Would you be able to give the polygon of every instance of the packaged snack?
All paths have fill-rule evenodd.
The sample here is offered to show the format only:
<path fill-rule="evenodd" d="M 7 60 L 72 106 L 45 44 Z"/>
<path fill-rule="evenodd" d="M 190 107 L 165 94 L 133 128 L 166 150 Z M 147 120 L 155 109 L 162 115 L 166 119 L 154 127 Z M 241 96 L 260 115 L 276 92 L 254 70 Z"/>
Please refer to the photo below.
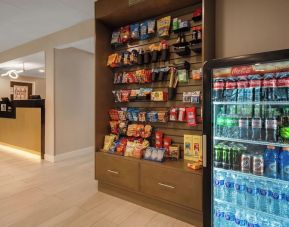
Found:
<path fill-rule="evenodd" d="M 171 146 L 171 142 L 172 142 L 170 137 L 164 137 L 163 142 L 163 147 L 166 151 L 167 153 L 169 149 L 170 144 Z"/>
<path fill-rule="evenodd" d="M 195 162 L 193 163 L 187 163 L 187 167 L 191 169 L 196 170 L 202 169 L 203 165 L 203 163 L 201 162 Z"/>
<path fill-rule="evenodd" d="M 114 46 L 118 46 L 121 42 L 120 35 L 120 30 L 116 30 L 114 31 L 113 31 L 111 40 L 111 44 Z"/>
<path fill-rule="evenodd" d="M 133 153 L 135 148 L 136 143 L 134 142 L 132 142 L 128 141 L 126 145 L 126 147 L 125 151 L 124 156 L 131 157 L 133 157 Z"/>
<path fill-rule="evenodd" d="M 130 57 L 130 64 L 132 65 L 137 64 L 138 60 L 138 51 L 135 49 L 134 48 L 131 52 Z"/>
<path fill-rule="evenodd" d="M 188 126 L 197 126 L 197 109 L 194 105 L 193 107 L 187 108 L 186 109 L 186 117 Z"/>
<path fill-rule="evenodd" d="M 115 102 L 121 102 L 121 95 L 120 91 L 116 90 L 118 91 L 112 91 L 114 98 Z"/>
<path fill-rule="evenodd" d="M 126 149 L 127 141 L 128 141 L 127 138 L 124 138 L 120 139 L 120 141 L 116 148 L 116 154 L 120 155 L 124 155 L 125 149 Z"/>
<path fill-rule="evenodd" d="M 118 129 L 119 123 L 118 121 L 110 121 L 111 133 L 114 134 L 118 134 L 119 133 L 119 129 L 118 131 L 119 127 Z"/>
<path fill-rule="evenodd" d="M 166 157 L 174 160 L 178 160 L 180 156 L 180 147 L 176 145 L 172 146 L 169 146 L 169 149 L 167 153 L 166 152 L 167 156 Z"/>
<path fill-rule="evenodd" d="M 121 102 L 129 102 L 130 92 L 132 91 L 128 90 L 122 90 L 120 91 L 121 93 Z"/>
<path fill-rule="evenodd" d="M 167 92 L 161 91 L 153 91 L 155 92 L 151 92 L 151 101 L 166 101 L 167 99 Z"/>
<path fill-rule="evenodd" d="M 156 148 L 151 147 L 147 147 L 144 152 L 144 159 L 149 160 L 151 160 L 152 154 L 155 149 Z"/>
<path fill-rule="evenodd" d="M 171 20 L 171 16 L 167 16 L 167 17 L 162 18 L 157 21 L 157 24 L 158 36 L 161 37 L 169 36 Z"/>
<path fill-rule="evenodd" d="M 147 21 L 148 25 L 148 32 L 147 32 L 150 37 L 152 37 L 155 33 L 156 22 L 153 18 L 152 20 L 149 20 Z"/>
<path fill-rule="evenodd" d="M 139 90 L 131 90 L 129 100 L 132 101 L 136 99 L 137 99 L 137 97 L 139 94 Z"/>
<path fill-rule="evenodd" d="M 145 130 L 145 126 L 141 124 L 137 124 L 136 126 L 136 130 L 134 136 L 135 137 L 142 137 L 142 135 L 143 135 Z"/>
<path fill-rule="evenodd" d="M 152 71 L 150 70 L 144 70 L 144 81 L 142 82 L 147 83 L 153 82 L 152 81 Z"/>
<path fill-rule="evenodd" d="M 193 76 L 191 76 L 193 80 L 201 80 L 202 74 L 202 68 L 201 68 L 197 70 L 192 70 L 191 75 Z"/>
<path fill-rule="evenodd" d="M 163 132 L 159 131 L 156 131 L 155 134 L 155 147 L 158 148 L 162 148 L 163 144 Z"/>
<path fill-rule="evenodd" d="M 134 109 L 133 108 L 129 108 L 127 111 L 127 116 L 126 116 L 129 122 L 130 121 L 134 121 L 133 116 L 133 111 Z"/>
<path fill-rule="evenodd" d="M 123 73 L 121 72 L 117 72 L 115 73 L 114 74 L 114 84 L 119 84 L 123 83 L 122 80 L 123 80 L 122 76 L 123 78 Z"/>
<path fill-rule="evenodd" d="M 148 29 L 148 22 L 146 21 L 140 24 L 140 39 L 143 40 L 147 39 L 149 38 Z"/>
<path fill-rule="evenodd" d="M 146 122 L 146 112 L 139 112 L 138 117 L 138 121 L 142 122 Z"/>
<path fill-rule="evenodd" d="M 193 13 L 192 19 L 195 21 L 198 21 L 202 19 L 202 7 L 198 7 L 200 8 L 196 8 Z"/>
<path fill-rule="evenodd" d="M 178 119 L 178 108 L 174 107 L 170 109 L 170 113 L 169 118 L 170 121 L 177 121 Z"/>
<path fill-rule="evenodd" d="M 128 51 L 125 51 L 122 53 L 123 57 L 123 65 L 125 65 L 126 66 L 131 64 L 130 59 L 130 55 L 132 54 Z"/>
<path fill-rule="evenodd" d="M 165 149 L 161 148 L 155 150 L 154 151 L 152 155 L 152 160 L 155 161 L 162 162 L 164 159 L 165 153 Z"/>
<path fill-rule="evenodd" d="M 137 24 L 134 24 L 130 25 L 131 34 L 131 38 L 134 40 L 138 40 L 140 37 L 140 26 L 137 22 Z"/>
<path fill-rule="evenodd" d="M 135 135 L 136 133 L 136 129 L 137 125 L 135 124 L 130 124 L 129 126 L 128 124 L 127 135 L 127 136 L 131 137 Z"/>
<path fill-rule="evenodd" d="M 133 157 L 139 159 L 141 159 L 142 158 L 144 149 L 145 149 L 141 143 L 136 143 L 135 148 L 133 152 Z"/>
<path fill-rule="evenodd" d="M 109 152 L 108 151 L 112 145 L 113 143 L 116 138 L 116 136 L 114 135 L 106 135 L 104 140 L 104 144 L 103 149 L 105 152 Z"/>
<path fill-rule="evenodd" d="M 180 82 L 187 83 L 188 81 L 188 71 L 185 69 L 179 69 L 178 72 L 178 82 Z"/>
<path fill-rule="evenodd" d="M 184 159 L 187 160 L 193 160 L 193 135 L 184 135 Z"/>
<path fill-rule="evenodd" d="M 127 129 L 127 122 L 125 121 L 120 121 L 119 124 L 118 128 L 119 127 L 118 131 L 119 135 L 126 135 Z"/>
<path fill-rule="evenodd" d="M 118 117 L 120 121 L 126 121 L 127 119 L 126 118 L 127 114 L 126 110 L 119 110 L 118 113 Z"/>
<path fill-rule="evenodd" d="M 148 140 L 144 139 L 142 143 L 143 148 L 146 149 L 148 147 L 149 147 L 150 144 Z"/>
<path fill-rule="evenodd" d="M 140 111 L 138 110 L 140 109 L 133 109 L 132 111 L 132 115 L 133 121 L 138 121 L 138 116 Z"/>
<path fill-rule="evenodd" d="M 157 118 L 158 122 L 162 122 L 163 123 L 167 122 L 167 111 L 158 111 L 157 114 Z"/>
<path fill-rule="evenodd" d="M 114 109 L 110 109 L 109 112 L 110 119 L 114 121 L 118 121 L 119 119 L 118 110 Z"/>
<path fill-rule="evenodd" d="M 184 159 L 187 160 L 198 161 L 202 161 L 202 136 L 196 135 L 184 135 Z"/>
<path fill-rule="evenodd" d="M 144 134 L 140 137 L 145 138 L 149 138 L 151 136 L 152 130 L 152 126 L 150 125 L 146 125 L 144 129 Z"/>
<path fill-rule="evenodd" d="M 121 27 L 120 36 L 121 42 L 124 43 L 128 42 L 130 38 L 130 26 L 129 25 Z"/>
<path fill-rule="evenodd" d="M 138 98 L 142 99 L 146 99 L 150 98 L 150 96 L 152 92 L 152 88 L 140 88 L 139 93 L 139 94 Z"/>
<path fill-rule="evenodd" d="M 178 121 L 182 121 L 181 122 L 185 121 L 186 112 L 186 108 L 182 107 L 178 109 Z"/>
<path fill-rule="evenodd" d="M 151 111 L 147 113 L 147 121 L 150 122 L 157 122 L 158 120 L 158 113 L 155 111 Z"/>
<path fill-rule="evenodd" d="M 118 58 L 118 54 L 114 53 L 114 54 L 109 55 L 107 62 L 107 66 L 109 66 L 113 68 L 117 66 Z"/>

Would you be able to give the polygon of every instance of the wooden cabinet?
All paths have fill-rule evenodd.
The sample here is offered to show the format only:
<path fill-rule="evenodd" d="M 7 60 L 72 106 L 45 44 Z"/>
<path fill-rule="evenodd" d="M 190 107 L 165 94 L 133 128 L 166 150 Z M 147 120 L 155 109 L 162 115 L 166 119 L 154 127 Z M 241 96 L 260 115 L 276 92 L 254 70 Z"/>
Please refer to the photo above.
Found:
<path fill-rule="evenodd" d="M 140 164 L 140 189 L 143 193 L 159 198 L 169 201 L 177 203 L 184 206 L 192 208 L 196 210 L 202 211 L 202 176 L 181 171 L 171 169 L 167 168 L 162 168 L 157 166 L 153 166 L 149 164 Z"/>

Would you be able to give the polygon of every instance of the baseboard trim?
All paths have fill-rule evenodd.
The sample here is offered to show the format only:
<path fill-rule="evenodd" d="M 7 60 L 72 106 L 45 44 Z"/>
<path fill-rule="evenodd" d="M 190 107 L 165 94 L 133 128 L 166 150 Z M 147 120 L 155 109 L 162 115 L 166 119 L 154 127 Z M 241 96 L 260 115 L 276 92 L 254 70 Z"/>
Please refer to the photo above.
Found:
<path fill-rule="evenodd" d="M 73 158 L 78 157 L 91 155 L 93 159 L 94 156 L 95 148 L 94 146 L 90 146 L 92 147 L 88 147 L 80 149 L 79 149 L 69 152 L 63 153 L 65 154 L 53 155 L 45 154 L 44 157 L 45 160 L 51 162 L 57 162 Z"/>

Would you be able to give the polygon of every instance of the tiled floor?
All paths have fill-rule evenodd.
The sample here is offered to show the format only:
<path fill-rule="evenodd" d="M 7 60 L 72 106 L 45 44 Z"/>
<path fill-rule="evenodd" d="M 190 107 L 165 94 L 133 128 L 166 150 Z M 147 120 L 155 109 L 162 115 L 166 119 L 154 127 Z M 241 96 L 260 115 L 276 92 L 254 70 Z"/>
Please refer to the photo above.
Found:
<path fill-rule="evenodd" d="M 0 227 L 4 227 L 8 226 L 19 227 L 49 226 L 54 227 L 58 226 L 81 227 L 95 226 L 104 227 L 126 226 L 127 227 L 156 226 L 170 226 L 185 227 L 190 225 L 159 213 L 97 191 L 97 183 L 94 179 L 94 168 L 93 157 L 83 157 L 56 163 L 42 162 L 2 152 L 0 152 Z"/>

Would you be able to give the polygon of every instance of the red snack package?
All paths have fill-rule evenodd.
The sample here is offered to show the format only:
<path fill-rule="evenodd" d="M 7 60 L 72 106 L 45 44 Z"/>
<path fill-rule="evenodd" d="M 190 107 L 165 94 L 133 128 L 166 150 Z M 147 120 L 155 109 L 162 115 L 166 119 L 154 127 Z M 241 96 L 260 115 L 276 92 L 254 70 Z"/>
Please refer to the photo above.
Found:
<path fill-rule="evenodd" d="M 174 107 L 170 109 L 169 118 L 170 121 L 177 121 L 178 115 L 178 109 Z"/>
<path fill-rule="evenodd" d="M 188 126 L 196 126 L 197 124 L 197 109 L 194 105 L 193 107 L 187 108 L 186 109 L 186 114 L 187 122 Z"/>
<path fill-rule="evenodd" d="M 169 146 L 171 145 L 171 138 L 169 137 L 164 137 L 164 143 L 163 147 L 165 148 L 166 152 L 169 150 Z"/>
<path fill-rule="evenodd" d="M 162 148 L 163 142 L 163 132 L 159 131 L 156 131 L 155 134 L 155 147 L 158 148 Z"/>
<path fill-rule="evenodd" d="M 179 107 L 178 117 L 178 121 L 182 121 L 181 122 L 185 121 L 186 109 L 186 108 L 181 107 L 180 109 Z"/>
<path fill-rule="evenodd" d="M 130 26 L 129 25 L 121 27 L 120 38 L 122 43 L 125 43 L 129 41 L 130 37 Z"/>
<path fill-rule="evenodd" d="M 129 90 L 121 90 L 121 102 L 129 102 L 129 98 L 130 94 L 131 91 Z"/>
<path fill-rule="evenodd" d="M 119 122 L 117 121 L 110 121 L 111 133 L 114 134 L 118 134 L 119 131 L 118 128 L 119 130 L 118 125 L 119 127 Z"/>
<path fill-rule="evenodd" d="M 118 111 L 119 110 L 114 109 L 110 109 L 109 112 L 110 119 L 114 121 L 118 121 L 119 120 Z"/>
<path fill-rule="evenodd" d="M 128 142 L 127 138 L 122 138 L 116 149 L 116 154 L 120 155 L 124 155 L 124 153 L 126 148 L 127 140 Z"/>

